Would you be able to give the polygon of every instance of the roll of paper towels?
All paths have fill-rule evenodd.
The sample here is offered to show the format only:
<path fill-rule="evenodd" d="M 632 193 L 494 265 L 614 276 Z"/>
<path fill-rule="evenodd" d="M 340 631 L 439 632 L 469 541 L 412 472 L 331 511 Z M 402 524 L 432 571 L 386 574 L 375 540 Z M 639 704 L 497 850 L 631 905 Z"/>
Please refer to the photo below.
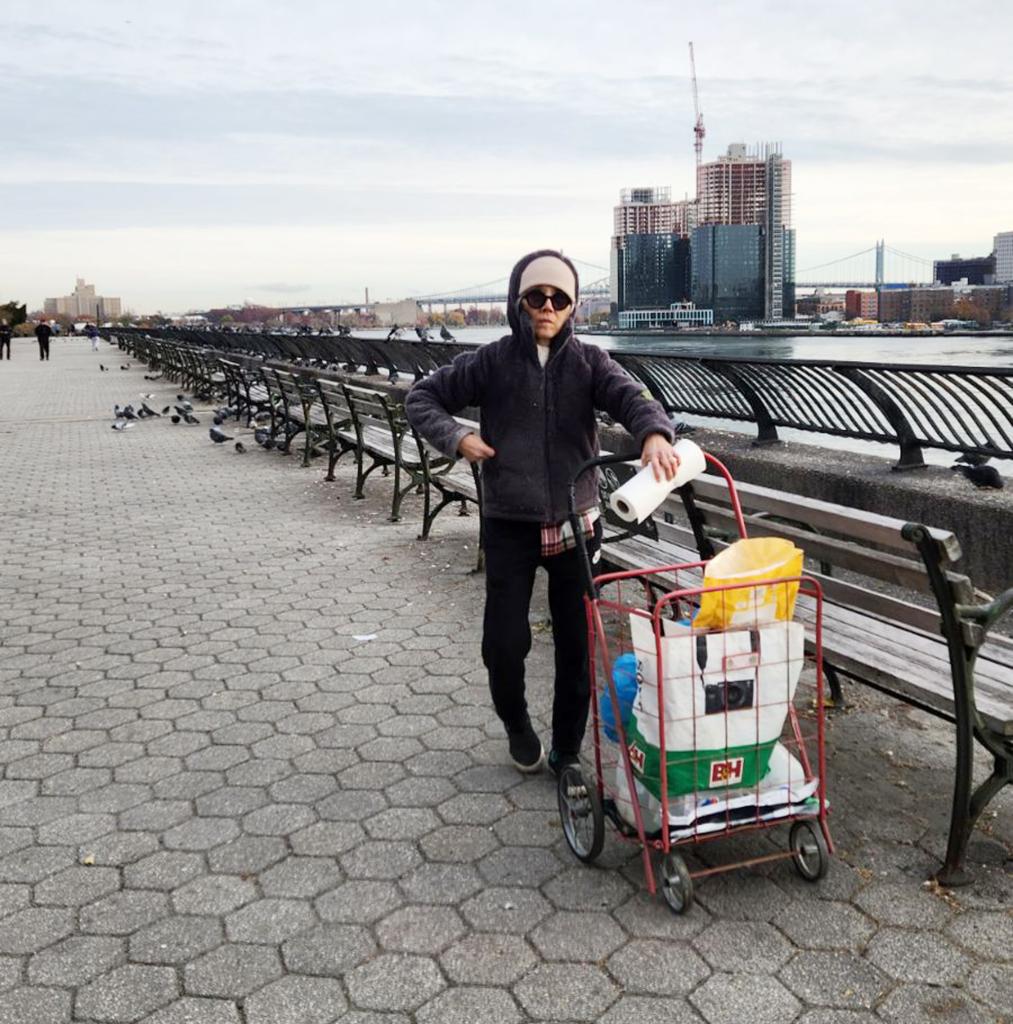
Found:
<path fill-rule="evenodd" d="M 705 455 L 701 448 L 691 440 L 682 438 L 673 447 L 681 463 L 673 480 L 655 480 L 653 468 L 648 465 L 611 494 L 609 503 L 612 510 L 623 521 L 641 523 L 653 513 L 671 491 L 690 481 L 702 473 L 706 466 Z"/>

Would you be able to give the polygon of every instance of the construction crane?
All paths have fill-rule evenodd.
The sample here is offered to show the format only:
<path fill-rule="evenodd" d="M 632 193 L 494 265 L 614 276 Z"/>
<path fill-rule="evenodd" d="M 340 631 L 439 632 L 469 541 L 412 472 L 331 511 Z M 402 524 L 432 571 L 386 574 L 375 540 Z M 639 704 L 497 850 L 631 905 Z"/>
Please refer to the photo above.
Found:
<path fill-rule="evenodd" d="M 706 133 L 702 114 L 699 105 L 699 100 L 693 44 L 690 40 L 689 45 L 689 51 L 691 66 L 691 75 L 695 117 L 694 134 L 695 138 L 694 145 L 697 169 L 701 166 L 704 137 Z"/>

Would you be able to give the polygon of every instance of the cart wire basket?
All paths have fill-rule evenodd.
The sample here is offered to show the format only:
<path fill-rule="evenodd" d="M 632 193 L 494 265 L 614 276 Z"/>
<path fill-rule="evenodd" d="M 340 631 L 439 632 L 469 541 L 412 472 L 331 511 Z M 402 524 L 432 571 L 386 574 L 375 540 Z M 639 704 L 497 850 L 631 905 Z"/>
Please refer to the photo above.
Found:
<path fill-rule="evenodd" d="M 833 846 L 827 822 L 822 654 L 822 592 L 817 581 L 801 573 L 708 585 L 704 560 L 594 575 L 585 549 L 587 638 L 591 681 L 591 748 L 582 762 L 565 765 L 558 779 L 558 802 L 565 839 L 575 857 L 592 863 L 603 850 L 607 820 L 620 840 L 640 844 L 646 885 L 652 894 L 658 889 L 673 912 L 684 913 L 691 907 L 695 882 L 712 874 L 789 858 L 802 878 L 815 883 L 826 874 Z M 715 862 L 708 852 L 692 870 L 682 850 L 752 833 L 758 838 L 745 859 Z M 731 474 L 709 453 L 707 463 L 725 479 L 740 538 L 747 535 Z M 760 835 L 788 825 L 788 844 L 779 846 Z M 791 610 L 797 601 L 807 606 L 807 626 L 792 619 Z M 629 458 L 611 455 L 589 461 L 580 471 Z"/>

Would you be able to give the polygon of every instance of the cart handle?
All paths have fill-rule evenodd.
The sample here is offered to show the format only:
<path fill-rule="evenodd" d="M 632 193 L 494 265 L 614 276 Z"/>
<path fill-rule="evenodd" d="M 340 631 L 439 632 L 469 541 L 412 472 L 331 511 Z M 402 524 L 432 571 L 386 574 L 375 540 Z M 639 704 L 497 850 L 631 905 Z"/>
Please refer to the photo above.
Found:
<path fill-rule="evenodd" d="M 584 462 L 578 469 L 568 487 L 568 501 L 569 519 L 575 542 L 575 547 L 579 549 L 587 598 L 592 601 L 597 597 L 597 589 L 594 582 L 594 574 L 589 555 L 586 540 L 583 536 L 579 515 L 576 509 L 576 486 L 579 479 L 588 471 L 600 466 L 635 461 L 641 457 L 639 451 L 631 454 L 616 454 L 600 455 Z"/>

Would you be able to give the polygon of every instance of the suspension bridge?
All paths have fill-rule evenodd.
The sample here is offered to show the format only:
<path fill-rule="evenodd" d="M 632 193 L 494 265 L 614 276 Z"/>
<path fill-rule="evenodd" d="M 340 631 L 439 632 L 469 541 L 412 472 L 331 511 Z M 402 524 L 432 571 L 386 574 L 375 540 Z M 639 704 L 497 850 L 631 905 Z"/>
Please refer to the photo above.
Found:
<path fill-rule="evenodd" d="M 796 288 L 826 288 L 831 289 L 896 287 L 931 282 L 933 278 L 933 261 L 893 248 L 881 240 L 863 250 L 797 271 Z M 434 307 L 453 308 L 471 305 L 506 304 L 508 277 L 424 295 L 409 296 L 430 313 Z M 580 290 L 582 302 L 607 302 L 610 294 L 609 272 L 606 267 L 578 259 L 573 260 L 583 280 Z M 308 307 L 285 307 L 286 311 L 340 312 L 367 309 L 372 303 L 352 302 Z"/>

